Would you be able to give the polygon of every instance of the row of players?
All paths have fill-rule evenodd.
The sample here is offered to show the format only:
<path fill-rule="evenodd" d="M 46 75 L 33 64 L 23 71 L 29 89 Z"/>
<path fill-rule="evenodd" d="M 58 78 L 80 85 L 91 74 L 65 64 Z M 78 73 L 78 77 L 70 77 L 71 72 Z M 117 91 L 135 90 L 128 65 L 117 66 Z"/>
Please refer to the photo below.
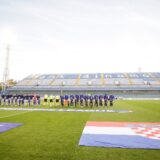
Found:
<path fill-rule="evenodd" d="M 113 100 L 116 98 L 112 95 L 109 95 L 109 96 L 105 94 L 106 95 L 69 95 L 59 96 L 55 96 L 49 95 L 51 96 L 45 95 L 44 98 L 44 105 L 48 104 L 49 102 L 52 107 L 52 103 L 58 103 L 60 100 L 61 106 L 78 106 L 76 105 L 85 106 L 92 106 L 90 107 L 97 106 L 95 107 L 102 106 L 108 106 L 108 102 L 109 100 L 109 105 L 112 106 L 113 106 Z"/>
<path fill-rule="evenodd" d="M 89 107 L 97 106 L 95 107 L 102 106 L 108 106 L 108 101 L 110 106 L 113 106 L 113 100 L 116 98 L 112 95 L 109 95 L 109 96 L 105 94 L 106 95 L 66 95 L 62 96 L 56 95 L 58 96 L 49 95 L 51 96 L 45 95 L 44 94 L 43 100 L 43 104 L 44 106 L 48 105 L 53 106 L 60 106 L 58 105 L 65 106 L 79 106 L 77 105 L 84 106 L 91 106 Z M 0 105 L 16 106 L 20 106 L 29 105 L 27 106 L 36 105 L 40 105 L 41 103 L 41 99 L 39 95 L 26 95 L 28 96 L 20 95 L 16 95 L 14 96 L 10 95 L 7 95 L 0 97 Z"/>
<path fill-rule="evenodd" d="M 27 106 L 36 105 L 40 105 L 41 103 L 41 99 L 39 95 L 29 95 L 25 96 L 23 95 L 3 95 L 1 96 L 0 97 L 0 105 L 4 106 L 8 105 L 9 106 L 22 106 L 29 105 Z"/>

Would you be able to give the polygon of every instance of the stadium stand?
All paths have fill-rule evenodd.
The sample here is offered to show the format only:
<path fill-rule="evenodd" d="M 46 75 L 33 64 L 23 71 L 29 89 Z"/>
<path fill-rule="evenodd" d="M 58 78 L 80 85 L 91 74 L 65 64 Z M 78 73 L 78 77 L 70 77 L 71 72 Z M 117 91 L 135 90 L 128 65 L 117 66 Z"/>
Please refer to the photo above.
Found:
<path fill-rule="evenodd" d="M 47 93 L 50 94 L 50 93 L 55 94 L 80 94 L 87 93 L 91 94 L 102 93 L 113 94 L 117 96 L 118 97 L 147 97 L 160 98 L 160 73 L 158 72 L 143 72 L 139 73 L 106 73 L 84 74 L 50 74 L 34 75 L 30 75 L 22 80 L 15 86 L 7 89 L 8 93 L 13 94 L 21 93 L 26 94 L 34 93 L 41 94 Z"/>

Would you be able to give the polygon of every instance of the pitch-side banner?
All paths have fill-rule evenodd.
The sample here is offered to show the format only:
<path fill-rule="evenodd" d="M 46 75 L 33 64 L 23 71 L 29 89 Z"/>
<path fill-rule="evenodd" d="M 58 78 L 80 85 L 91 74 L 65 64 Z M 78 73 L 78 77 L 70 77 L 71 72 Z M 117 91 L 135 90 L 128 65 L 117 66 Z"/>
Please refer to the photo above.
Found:
<path fill-rule="evenodd" d="M 137 122 L 87 122 L 85 127 L 84 128 L 82 135 L 79 142 L 79 145 L 86 146 L 108 147 L 123 148 L 137 148 L 156 149 L 160 149 L 160 123 L 153 123 L 145 122 L 141 123 Z"/>

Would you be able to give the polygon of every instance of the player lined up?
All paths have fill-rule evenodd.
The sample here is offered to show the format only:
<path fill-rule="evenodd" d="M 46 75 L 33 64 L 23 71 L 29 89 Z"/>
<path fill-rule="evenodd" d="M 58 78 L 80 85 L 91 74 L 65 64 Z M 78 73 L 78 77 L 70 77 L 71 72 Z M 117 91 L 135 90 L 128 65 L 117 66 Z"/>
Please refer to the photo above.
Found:
<path fill-rule="evenodd" d="M 113 102 L 115 98 L 113 95 L 108 95 L 104 94 L 106 95 L 66 95 L 62 96 L 56 95 L 58 96 L 49 95 L 51 96 L 45 95 L 44 94 L 43 101 L 42 99 L 44 107 L 49 105 L 50 107 L 54 106 L 58 106 L 67 107 L 71 106 L 78 107 L 76 106 L 87 107 L 91 107 L 91 108 L 95 106 L 96 107 L 100 106 L 102 107 L 113 106 Z M 36 95 L 28 95 L 30 96 L 18 95 L 14 96 L 10 95 L 5 95 L 7 96 L 0 96 L 0 105 L 3 106 L 40 106 L 41 102 L 41 100 L 40 96 Z"/>
<path fill-rule="evenodd" d="M 14 96 L 10 95 L 2 95 L 4 96 L 0 96 L 0 106 L 32 106 L 32 105 L 36 106 L 36 105 L 40 106 L 41 100 L 40 101 L 40 96 L 36 95 L 28 95 L 30 96 L 18 95 Z"/>
<path fill-rule="evenodd" d="M 55 96 L 51 95 L 50 96 L 46 95 L 44 95 L 44 101 L 43 105 L 46 106 L 46 105 L 55 106 L 60 106 L 64 107 L 65 105 L 65 107 L 73 106 L 77 107 L 78 106 L 84 107 L 83 106 L 87 107 L 91 107 L 96 106 L 96 107 L 100 106 L 104 106 L 107 107 L 109 102 L 109 106 L 113 106 L 113 102 L 115 98 L 113 95 L 109 95 L 109 96 L 105 94 L 106 95 L 71 95 L 57 96 L 59 95 Z"/>

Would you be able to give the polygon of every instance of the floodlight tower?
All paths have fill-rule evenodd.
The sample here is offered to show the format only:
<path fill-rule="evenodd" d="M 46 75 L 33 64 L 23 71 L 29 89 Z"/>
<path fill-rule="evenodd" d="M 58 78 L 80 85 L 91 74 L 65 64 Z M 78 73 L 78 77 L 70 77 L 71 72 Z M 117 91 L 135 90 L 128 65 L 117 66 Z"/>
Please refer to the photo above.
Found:
<path fill-rule="evenodd" d="M 3 91 L 5 92 L 7 87 L 9 86 L 8 82 L 9 78 L 9 64 L 10 50 L 10 46 L 11 45 L 7 44 L 6 49 L 6 55 L 5 64 L 3 76 Z"/>
<path fill-rule="evenodd" d="M 5 47 L 6 45 L 6 56 L 4 65 L 3 80 L 3 88 L 2 88 L 5 93 L 6 89 L 9 85 L 9 74 L 10 68 L 9 70 L 10 66 L 9 68 L 10 54 L 10 45 L 13 45 L 15 43 L 16 39 L 14 32 L 8 28 L 4 29 L 0 34 L 1 34 L 0 38 L 0 42 L 1 40 L 3 45 L 4 44 Z"/>

